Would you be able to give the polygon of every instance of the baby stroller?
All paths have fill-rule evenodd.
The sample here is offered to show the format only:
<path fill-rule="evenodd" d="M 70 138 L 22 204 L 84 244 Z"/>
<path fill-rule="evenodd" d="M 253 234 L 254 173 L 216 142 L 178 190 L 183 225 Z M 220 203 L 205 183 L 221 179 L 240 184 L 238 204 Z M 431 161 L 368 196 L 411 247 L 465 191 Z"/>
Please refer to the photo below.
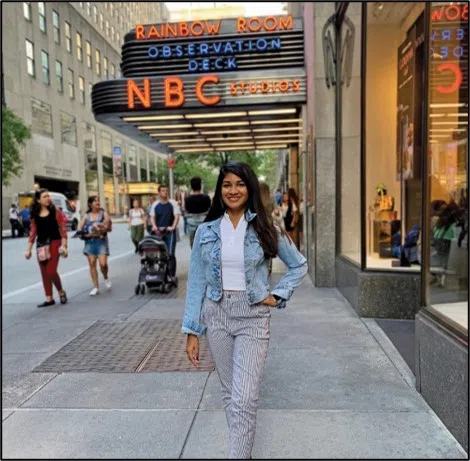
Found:
<path fill-rule="evenodd" d="M 147 235 L 138 245 L 138 251 L 141 256 L 141 268 L 139 273 L 138 282 L 135 288 L 135 294 L 145 294 L 146 289 L 157 289 L 162 293 L 169 293 L 173 286 L 178 287 L 178 280 L 170 281 L 168 266 L 169 258 L 167 246 L 160 236 L 156 235 Z"/>

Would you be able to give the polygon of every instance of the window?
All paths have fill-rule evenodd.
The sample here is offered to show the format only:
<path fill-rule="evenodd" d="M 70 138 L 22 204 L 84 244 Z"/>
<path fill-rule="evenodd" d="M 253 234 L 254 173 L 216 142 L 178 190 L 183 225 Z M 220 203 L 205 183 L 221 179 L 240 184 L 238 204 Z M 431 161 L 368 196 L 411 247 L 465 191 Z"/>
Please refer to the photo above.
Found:
<path fill-rule="evenodd" d="M 94 21 L 97 25 L 98 21 L 98 15 L 97 8 L 94 4 L 93 6 L 93 15 Z"/>
<path fill-rule="evenodd" d="M 41 135 L 47 136 L 52 138 L 53 136 L 52 114 L 52 110 L 50 105 L 43 102 L 35 98 L 31 98 L 32 106 L 32 131 Z"/>
<path fill-rule="evenodd" d="M 82 132 L 84 141 L 85 159 L 85 166 L 86 170 L 95 171 L 98 169 L 97 163 L 97 154 L 96 137 L 96 133 L 95 126 L 85 122 L 82 122 Z"/>
<path fill-rule="evenodd" d="M 113 13 L 114 13 L 113 9 L 113 5 L 112 1 L 109 5 L 110 17 L 113 17 Z"/>
<path fill-rule="evenodd" d="M 25 41 L 26 45 L 27 66 L 27 68 L 28 74 L 33 77 L 35 77 L 35 66 L 34 51 L 34 47 L 33 43 L 28 40 Z"/>
<path fill-rule="evenodd" d="M 72 69 L 68 69 L 68 78 L 69 96 L 72 100 L 73 99 L 75 98 L 74 83 L 74 73 Z"/>
<path fill-rule="evenodd" d="M 118 31 L 116 34 L 116 40 L 118 44 L 119 46 L 120 44 L 120 35 Z"/>
<path fill-rule="evenodd" d="M 60 44 L 60 22 L 59 15 L 54 9 L 52 12 L 52 17 L 53 29 L 54 39 L 55 43 Z"/>
<path fill-rule="evenodd" d="M 114 43 L 115 37 L 115 30 L 114 26 L 111 26 L 111 41 L 113 41 Z"/>
<path fill-rule="evenodd" d="M 108 59 L 109 58 L 105 57 L 103 59 L 103 66 L 105 79 L 109 79 L 108 63 Z"/>
<path fill-rule="evenodd" d="M 89 83 L 88 86 L 88 90 L 90 101 L 91 99 L 91 97 L 93 88 L 93 84 L 91 83 Z"/>
<path fill-rule="evenodd" d="M 72 51 L 72 45 L 71 32 L 71 28 L 70 23 L 66 22 L 65 23 L 65 30 L 66 46 L 66 50 L 71 53 Z"/>
<path fill-rule="evenodd" d="M 85 105 L 85 81 L 83 77 L 81 76 L 79 76 L 79 84 L 80 100 L 81 104 Z"/>
<path fill-rule="evenodd" d="M 101 57 L 100 52 L 97 48 L 95 51 L 95 62 L 96 72 L 99 77 L 101 74 Z"/>
<path fill-rule="evenodd" d="M 86 3 L 86 8 L 88 16 L 91 16 L 91 3 L 89 2 Z"/>
<path fill-rule="evenodd" d="M 48 53 L 43 50 L 41 50 L 41 58 L 42 78 L 43 81 L 46 85 L 50 85 L 50 80 L 49 61 L 49 57 Z"/>
<path fill-rule="evenodd" d="M 47 33 L 47 24 L 46 17 L 45 2 L 38 2 L 39 22 L 39 27 L 42 32 Z"/>
<path fill-rule="evenodd" d="M 57 88 L 59 92 L 63 92 L 63 67 L 61 62 L 56 60 L 56 78 Z"/>
<path fill-rule="evenodd" d="M 24 18 L 29 21 L 33 20 L 32 19 L 31 2 L 23 2 L 23 6 Z"/>
<path fill-rule="evenodd" d="M 99 24 L 101 31 L 103 28 L 103 14 L 101 13 L 99 13 Z"/>
<path fill-rule="evenodd" d="M 106 36 L 109 36 L 110 30 L 109 26 L 109 22 L 107 19 L 105 22 L 105 32 Z"/>
<path fill-rule="evenodd" d="M 114 79 L 116 78 L 116 69 L 114 64 L 112 62 L 111 67 L 111 78 Z"/>
<path fill-rule="evenodd" d="M 61 111 L 60 116 L 61 142 L 69 144 L 73 146 L 77 146 L 77 133 L 76 118 L 73 116 Z"/>
<path fill-rule="evenodd" d="M 128 152 L 128 159 L 130 166 L 130 175 L 129 180 L 132 181 L 138 181 L 137 149 L 134 145 L 129 145 Z"/>
<path fill-rule="evenodd" d="M 87 41 L 86 44 L 86 55 L 87 67 L 91 69 L 92 67 L 92 51 L 91 42 Z"/>
<path fill-rule="evenodd" d="M 76 39 L 77 57 L 78 61 L 82 61 L 82 37 L 80 33 L 78 31 L 76 34 Z"/>

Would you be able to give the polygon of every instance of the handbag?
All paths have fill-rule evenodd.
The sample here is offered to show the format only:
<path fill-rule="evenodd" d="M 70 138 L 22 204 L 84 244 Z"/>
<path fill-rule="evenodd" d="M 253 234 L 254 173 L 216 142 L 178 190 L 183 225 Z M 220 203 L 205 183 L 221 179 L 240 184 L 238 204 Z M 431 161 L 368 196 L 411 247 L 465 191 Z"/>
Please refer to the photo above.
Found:
<path fill-rule="evenodd" d="M 37 250 L 37 256 L 39 261 L 41 262 L 45 262 L 49 260 L 51 256 L 50 251 L 50 245 L 48 244 L 43 244 L 45 245 L 38 246 L 36 250 Z"/>

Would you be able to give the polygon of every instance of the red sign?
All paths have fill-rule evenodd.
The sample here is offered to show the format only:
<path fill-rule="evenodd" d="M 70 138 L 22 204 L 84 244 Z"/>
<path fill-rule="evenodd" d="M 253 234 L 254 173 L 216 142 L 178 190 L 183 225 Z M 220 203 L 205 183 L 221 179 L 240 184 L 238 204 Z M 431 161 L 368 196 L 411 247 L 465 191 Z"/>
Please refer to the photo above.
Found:
<path fill-rule="evenodd" d="M 449 21 L 447 22 L 456 21 L 468 21 L 468 4 L 462 5 L 453 5 L 437 7 L 432 11 L 432 21 L 438 22 L 443 21 Z"/>
<path fill-rule="evenodd" d="M 168 168 L 173 169 L 175 167 L 176 163 L 176 161 L 174 157 L 170 155 L 167 162 Z"/>

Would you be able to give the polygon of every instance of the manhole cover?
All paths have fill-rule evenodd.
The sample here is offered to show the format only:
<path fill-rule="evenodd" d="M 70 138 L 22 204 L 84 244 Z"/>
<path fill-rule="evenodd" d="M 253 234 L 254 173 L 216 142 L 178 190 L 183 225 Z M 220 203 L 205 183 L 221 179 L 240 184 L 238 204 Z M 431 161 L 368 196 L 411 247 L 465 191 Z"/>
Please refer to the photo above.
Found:
<path fill-rule="evenodd" d="M 98 321 L 84 332 L 46 360 L 32 371 L 37 372 L 49 372 L 58 373 L 77 372 L 130 373 L 144 371 L 197 371 L 214 370 L 214 365 L 206 346 L 205 338 L 201 338 L 201 365 L 197 370 L 189 364 L 185 351 L 185 343 L 186 337 L 181 332 L 181 322 L 177 320 L 169 320 L 151 319 L 128 322 L 112 322 Z"/>

